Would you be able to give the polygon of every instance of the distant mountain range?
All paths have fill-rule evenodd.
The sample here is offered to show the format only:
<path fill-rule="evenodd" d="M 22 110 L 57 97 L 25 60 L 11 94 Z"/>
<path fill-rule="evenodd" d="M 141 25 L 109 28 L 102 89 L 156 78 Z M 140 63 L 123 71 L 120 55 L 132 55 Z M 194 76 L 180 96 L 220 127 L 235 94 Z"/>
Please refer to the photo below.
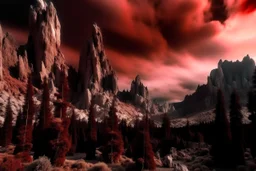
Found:
<path fill-rule="evenodd" d="M 219 88 L 223 90 L 226 102 L 227 106 L 228 105 L 231 92 L 235 89 L 238 93 L 240 97 L 241 105 L 245 106 L 247 102 L 247 95 L 249 90 L 251 86 L 252 76 L 254 72 L 255 68 L 255 64 L 254 60 L 247 55 L 243 59 L 240 63 L 240 61 L 231 62 L 233 61 L 226 61 L 219 60 L 217 68 L 212 70 L 207 80 L 207 84 L 203 85 L 199 85 L 194 93 L 190 95 L 185 96 L 184 100 L 181 102 L 173 104 L 176 110 L 181 116 L 185 116 L 191 114 L 193 114 L 204 111 L 214 108 L 216 101 L 216 95 Z"/>

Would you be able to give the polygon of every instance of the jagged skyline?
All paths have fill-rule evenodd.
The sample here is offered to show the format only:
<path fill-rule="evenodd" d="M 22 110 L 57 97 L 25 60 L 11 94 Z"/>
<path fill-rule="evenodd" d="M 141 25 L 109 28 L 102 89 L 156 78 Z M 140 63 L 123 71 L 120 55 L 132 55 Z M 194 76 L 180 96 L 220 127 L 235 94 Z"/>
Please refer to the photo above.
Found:
<path fill-rule="evenodd" d="M 87 38 L 91 32 L 91 26 L 94 21 L 102 28 L 106 53 L 112 65 L 117 72 L 119 78 L 118 83 L 121 90 L 129 88 L 131 82 L 137 74 L 141 75 L 143 81 L 150 91 L 150 95 L 154 98 L 159 97 L 173 101 L 179 101 L 183 99 L 186 94 L 189 94 L 195 90 L 198 84 L 206 83 L 209 72 L 216 67 L 219 59 L 240 60 L 247 54 L 254 58 L 256 55 L 254 48 L 256 41 L 255 25 L 254 22 L 256 18 L 255 9 L 255 1 L 249 0 L 229 1 L 216 0 L 211 3 L 208 1 L 197 1 L 193 0 L 185 1 L 181 0 L 174 3 L 170 1 L 134 1 L 123 0 L 118 3 L 107 2 L 102 0 L 94 1 L 77 1 L 71 4 L 67 1 L 62 1 L 54 0 L 53 2 L 56 6 L 62 27 L 62 50 L 67 60 L 72 64 L 77 65 L 82 45 L 86 42 Z M 27 31 L 28 27 L 27 14 L 23 12 L 31 2 L 28 0 L 21 2 L 13 0 L 1 2 L 0 20 L 3 24 L 4 31 L 10 31 L 19 42 L 24 43 L 27 41 Z M 19 16 L 15 14 L 9 15 L 14 9 Z M 173 13 L 166 13 L 172 9 Z M 25 9 L 20 9 L 20 7 L 25 7 Z M 191 20 L 191 16 L 196 20 Z M 71 12 L 66 13 L 67 9 Z"/>

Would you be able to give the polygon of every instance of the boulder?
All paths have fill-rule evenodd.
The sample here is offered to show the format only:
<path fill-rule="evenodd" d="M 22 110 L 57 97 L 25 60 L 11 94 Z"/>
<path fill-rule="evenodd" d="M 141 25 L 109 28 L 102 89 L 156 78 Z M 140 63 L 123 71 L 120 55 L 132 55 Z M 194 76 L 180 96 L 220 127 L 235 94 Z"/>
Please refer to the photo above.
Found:
<path fill-rule="evenodd" d="M 171 155 L 166 155 L 168 156 L 164 156 L 162 160 L 163 166 L 164 167 L 171 168 L 173 163 L 173 159 Z"/>

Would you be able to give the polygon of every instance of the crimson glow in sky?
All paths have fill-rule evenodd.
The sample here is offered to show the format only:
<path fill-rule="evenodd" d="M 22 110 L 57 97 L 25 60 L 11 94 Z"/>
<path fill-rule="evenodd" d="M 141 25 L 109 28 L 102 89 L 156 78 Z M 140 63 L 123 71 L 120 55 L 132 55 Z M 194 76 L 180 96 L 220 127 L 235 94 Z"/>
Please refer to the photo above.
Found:
<path fill-rule="evenodd" d="M 152 98 L 163 98 L 172 101 L 182 101 L 185 95 L 193 92 L 196 88 L 198 84 L 205 84 L 210 71 L 217 67 L 218 60 L 241 60 L 244 56 L 248 54 L 252 57 L 256 56 L 256 0 L 250 0 L 135 0 L 76 0 L 72 1 L 66 0 L 53 0 L 62 25 L 62 50 L 68 62 L 76 66 L 78 62 L 80 50 L 90 35 L 91 31 L 91 25 L 95 22 L 102 28 L 107 55 L 118 75 L 119 90 L 129 89 L 132 80 L 137 74 L 141 75 L 143 82 L 149 89 Z M 3 26 L 5 30 L 11 32 L 18 41 L 22 43 L 26 42 L 28 33 L 27 12 L 31 0 L 26 0 L 22 1 L 16 0 L 10 0 L 3 3 L 0 1 L 0 21 L 2 20 Z"/>

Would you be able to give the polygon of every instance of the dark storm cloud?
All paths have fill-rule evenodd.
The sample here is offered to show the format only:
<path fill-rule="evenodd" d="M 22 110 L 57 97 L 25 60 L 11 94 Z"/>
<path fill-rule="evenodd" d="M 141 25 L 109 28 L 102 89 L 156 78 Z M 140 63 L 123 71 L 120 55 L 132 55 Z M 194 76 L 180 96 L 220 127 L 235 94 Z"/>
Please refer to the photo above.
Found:
<path fill-rule="evenodd" d="M 207 39 L 217 34 L 218 30 L 215 25 L 208 22 L 204 22 L 204 12 L 212 13 L 212 20 L 222 21 L 223 15 L 218 16 L 219 12 L 223 10 L 222 3 L 218 0 L 214 0 L 210 9 L 202 9 L 202 3 L 197 0 L 177 0 L 179 1 L 167 0 L 162 1 L 156 0 L 119 0 L 118 2 L 115 0 L 76 0 L 71 2 L 70 0 L 53 0 L 58 12 L 59 17 L 62 24 L 62 39 L 65 44 L 79 51 L 84 43 L 90 35 L 91 31 L 91 26 L 95 21 L 102 28 L 104 35 L 105 46 L 121 53 L 137 55 L 137 57 L 150 59 L 155 58 L 163 58 L 162 55 L 153 55 L 166 51 L 179 51 L 186 48 L 187 46 Z M 10 22 L 16 18 L 17 23 L 26 27 L 27 23 L 29 5 L 33 0 L 11 0 L 0 7 L 1 20 L 7 20 Z M 174 63 L 178 61 L 173 58 L 168 59 L 169 63 Z"/>
<path fill-rule="evenodd" d="M 210 0 L 211 2 L 210 12 L 210 16 L 209 19 L 212 20 L 217 20 L 221 22 L 222 23 L 224 23 L 228 18 L 228 11 L 227 7 L 225 3 L 225 0 Z"/>
<path fill-rule="evenodd" d="M 250 13 L 256 10 L 256 1 L 254 0 L 244 0 L 241 7 L 241 12 L 246 13 Z"/>

